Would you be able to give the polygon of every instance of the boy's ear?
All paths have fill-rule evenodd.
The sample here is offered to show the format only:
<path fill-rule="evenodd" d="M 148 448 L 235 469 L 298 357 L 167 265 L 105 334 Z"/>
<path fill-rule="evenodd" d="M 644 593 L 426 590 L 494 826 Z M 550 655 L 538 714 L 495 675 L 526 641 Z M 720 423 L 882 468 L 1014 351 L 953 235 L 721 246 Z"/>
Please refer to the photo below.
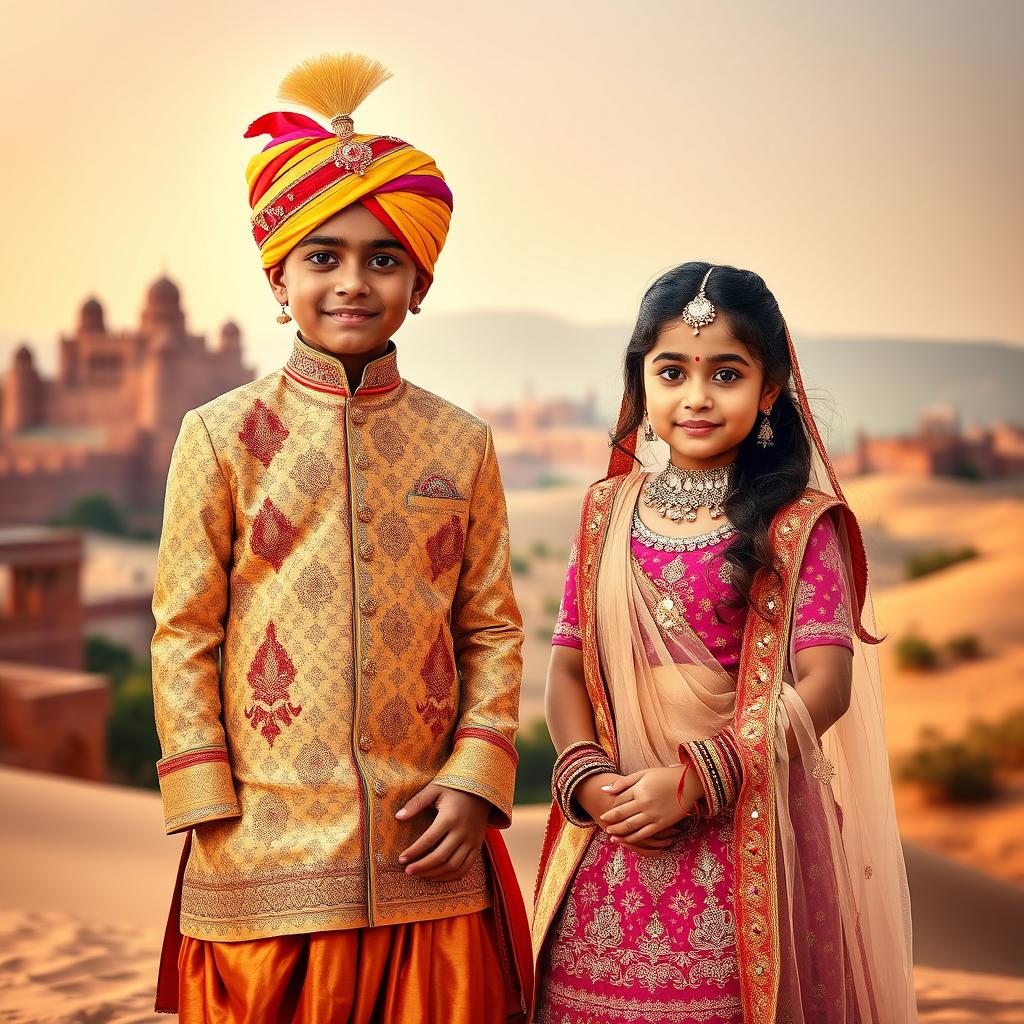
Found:
<path fill-rule="evenodd" d="M 410 309 L 415 306 L 419 306 L 423 301 L 432 283 L 432 279 L 426 272 L 421 269 L 417 269 L 414 285 L 410 299 Z"/>
<path fill-rule="evenodd" d="M 265 274 L 275 299 L 280 304 L 287 304 L 287 289 L 284 277 L 284 268 L 283 261 L 264 269 Z"/>

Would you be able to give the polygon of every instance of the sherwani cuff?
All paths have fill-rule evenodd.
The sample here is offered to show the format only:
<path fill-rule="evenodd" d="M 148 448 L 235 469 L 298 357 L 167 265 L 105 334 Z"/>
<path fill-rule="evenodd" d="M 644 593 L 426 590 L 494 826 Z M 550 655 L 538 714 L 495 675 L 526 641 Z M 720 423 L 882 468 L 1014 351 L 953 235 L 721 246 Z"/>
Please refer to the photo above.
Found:
<path fill-rule="evenodd" d="M 235 791 L 232 773 L 226 749 L 218 746 L 204 746 L 177 753 L 163 758 L 156 763 L 164 810 L 166 833 L 171 834 L 185 830 L 203 822 L 236 817 L 241 814 Z"/>
<path fill-rule="evenodd" d="M 434 779 L 435 784 L 473 794 L 493 804 L 488 825 L 501 829 L 510 827 L 518 754 L 514 745 L 501 734 L 491 729 L 479 727 L 462 727 L 455 732 L 453 752 Z"/>

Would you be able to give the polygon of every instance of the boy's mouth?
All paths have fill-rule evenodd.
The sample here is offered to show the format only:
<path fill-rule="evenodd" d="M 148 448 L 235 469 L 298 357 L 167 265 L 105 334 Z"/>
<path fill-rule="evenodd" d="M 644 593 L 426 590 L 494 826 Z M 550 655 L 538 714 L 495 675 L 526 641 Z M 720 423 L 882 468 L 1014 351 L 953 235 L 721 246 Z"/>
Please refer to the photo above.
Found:
<path fill-rule="evenodd" d="M 325 315 L 340 323 L 354 325 L 364 323 L 376 316 L 377 314 L 371 311 L 360 308 L 351 308 L 325 311 Z"/>

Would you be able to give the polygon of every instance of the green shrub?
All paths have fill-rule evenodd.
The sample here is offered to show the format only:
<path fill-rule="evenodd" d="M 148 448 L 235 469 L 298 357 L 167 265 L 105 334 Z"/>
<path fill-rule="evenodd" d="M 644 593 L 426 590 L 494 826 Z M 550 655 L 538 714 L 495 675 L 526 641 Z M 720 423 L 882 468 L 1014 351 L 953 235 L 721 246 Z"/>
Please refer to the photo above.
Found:
<path fill-rule="evenodd" d="M 558 615 L 561 608 L 561 598 L 551 595 L 546 595 L 543 604 L 543 612 L 546 618 L 551 619 L 553 623 Z"/>
<path fill-rule="evenodd" d="M 996 761 L 994 757 L 966 742 L 948 741 L 934 731 L 925 731 L 917 748 L 905 757 L 900 769 L 900 776 L 903 780 L 921 785 L 933 798 L 958 803 L 978 803 L 991 799 L 999 790 L 995 775 Z"/>
<path fill-rule="evenodd" d="M 121 509 L 109 495 L 97 491 L 83 496 L 74 501 L 65 515 L 51 521 L 53 525 L 79 527 L 119 536 L 130 535 L 130 529 Z"/>
<path fill-rule="evenodd" d="M 981 656 L 981 647 L 977 636 L 973 634 L 960 634 L 948 639 L 945 646 L 949 655 L 956 660 L 975 660 Z"/>
<path fill-rule="evenodd" d="M 937 549 L 912 556 L 905 561 L 905 575 L 907 579 L 916 579 L 942 570 L 963 561 L 974 559 L 978 556 L 977 550 L 969 545 L 955 548 L 945 549 Z"/>
<path fill-rule="evenodd" d="M 108 724 L 108 764 L 111 777 L 114 781 L 140 787 L 158 789 L 155 765 L 161 754 L 154 719 L 152 684 L 149 672 L 141 669 L 135 669 L 114 691 L 111 714 Z"/>
<path fill-rule="evenodd" d="M 539 559 L 548 559 L 551 555 L 551 550 L 548 544 L 543 540 L 538 539 L 532 543 L 529 550 L 532 557 Z"/>
<path fill-rule="evenodd" d="M 520 758 L 517 775 L 515 793 L 515 804 L 551 803 L 551 776 L 556 756 L 545 721 L 538 719 L 519 731 L 515 743 Z"/>
<path fill-rule="evenodd" d="M 969 725 L 964 739 L 972 749 L 990 756 L 995 760 L 998 767 L 1009 770 L 1024 770 L 1024 707 L 1011 712 L 999 721 L 993 722 L 972 721 Z"/>
<path fill-rule="evenodd" d="M 510 556 L 510 562 L 511 570 L 514 575 L 524 576 L 529 574 L 530 570 L 530 564 L 528 558 L 518 554 L 514 553 Z"/>
<path fill-rule="evenodd" d="M 938 660 L 934 647 L 925 639 L 915 632 L 911 632 L 902 637 L 896 645 L 896 653 L 897 661 L 900 667 L 908 670 L 927 671 L 935 668 Z"/>

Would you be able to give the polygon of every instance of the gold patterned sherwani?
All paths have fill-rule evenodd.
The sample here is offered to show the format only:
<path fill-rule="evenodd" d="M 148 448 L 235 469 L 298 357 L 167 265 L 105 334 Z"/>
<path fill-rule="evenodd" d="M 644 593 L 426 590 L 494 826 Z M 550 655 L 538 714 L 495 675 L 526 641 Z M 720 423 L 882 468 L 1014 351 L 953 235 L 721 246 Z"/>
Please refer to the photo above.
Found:
<path fill-rule="evenodd" d="M 153 686 L 162 757 L 158 766 L 168 834 L 196 826 L 182 889 L 181 933 L 221 941 L 440 918 L 480 910 L 491 902 L 484 856 L 464 880 L 442 883 L 406 876 L 397 856 L 428 826 L 429 814 L 401 824 L 394 812 L 431 781 L 481 796 L 492 803 L 491 825 L 508 825 L 513 793 L 523 631 L 511 584 L 505 501 L 489 428 L 481 420 L 400 378 L 394 347 L 366 368 L 360 386 L 350 396 L 341 362 L 297 339 L 285 367 L 186 413 L 171 461 L 154 597 Z"/>

